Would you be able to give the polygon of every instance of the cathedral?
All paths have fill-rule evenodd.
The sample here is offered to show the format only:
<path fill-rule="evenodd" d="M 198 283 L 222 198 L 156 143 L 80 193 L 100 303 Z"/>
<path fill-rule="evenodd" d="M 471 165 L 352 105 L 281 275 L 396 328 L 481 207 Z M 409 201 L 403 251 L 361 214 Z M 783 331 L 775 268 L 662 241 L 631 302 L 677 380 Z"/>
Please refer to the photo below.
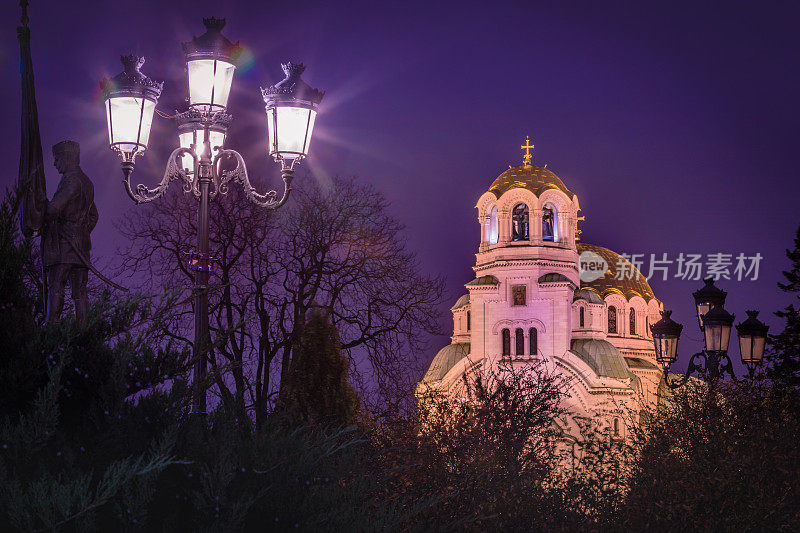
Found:
<path fill-rule="evenodd" d="M 631 420 L 657 402 L 662 373 L 657 363 L 649 325 L 659 320 L 662 304 L 655 296 L 646 278 L 625 258 L 602 246 L 580 242 L 578 224 L 582 217 L 578 198 L 551 169 L 531 164 L 530 143 L 526 141 L 523 165 L 512 167 L 499 175 L 477 202 L 477 221 L 481 232 L 474 268 L 475 278 L 464 285 L 467 292 L 452 305 L 453 331 L 450 344 L 438 351 L 417 389 L 419 397 L 438 392 L 455 399 L 465 394 L 465 378 L 477 372 L 496 372 L 503 364 L 515 367 L 541 365 L 563 375 L 567 388 L 564 406 L 575 415 L 563 421 L 565 435 L 576 435 L 579 430 L 577 419 L 590 419 L 621 438 Z"/>

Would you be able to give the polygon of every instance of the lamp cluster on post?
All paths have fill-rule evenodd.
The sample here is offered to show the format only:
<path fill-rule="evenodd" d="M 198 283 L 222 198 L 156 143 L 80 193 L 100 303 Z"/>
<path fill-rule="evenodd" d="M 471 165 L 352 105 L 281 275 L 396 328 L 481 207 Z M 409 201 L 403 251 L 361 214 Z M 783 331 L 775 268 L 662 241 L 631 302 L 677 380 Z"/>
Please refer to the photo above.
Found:
<path fill-rule="evenodd" d="M 307 157 L 318 108 L 324 93 L 312 88 L 300 78 L 305 68 L 302 64 L 288 63 L 282 65 L 286 79 L 261 91 L 266 106 L 268 143 L 266 152 L 280 165 L 284 188 L 280 198 L 276 190 L 260 193 L 251 186 L 244 160 L 238 152 L 223 147 L 233 117 L 227 113 L 228 100 L 241 47 L 221 34 L 226 19 L 206 18 L 203 22 L 207 32 L 183 44 L 188 82 L 189 109 L 175 116 L 178 133 L 178 145 L 169 157 L 164 175 L 159 184 L 152 188 L 140 184 L 132 188 L 130 182 L 136 158 L 146 152 L 157 102 L 164 84 L 153 81 L 140 71 L 145 59 L 132 55 L 122 57 L 123 73 L 101 82 L 106 112 L 110 148 L 120 156 L 125 190 L 136 204 L 151 202 L 165 194 L 172 180 L 180 180 L 184 191 L 192 194 L 198 199 L 198 249 L 190 253 L 190 266 L 195 272 L 194 394 L 192 412 L 206 413 L 206 361 L 210 341 L 208 329 L 208 284 L 213 258 L 209 256 L 208 212 L 210 199 L 227 192 L 231 179 L 241 184 L 248 199 L 262 208 L 277 209 L 289 199 L 295 164 Z M 236 164 L 224 166 L 220 164 L 226 159 Z"/>
<path fill-rule="evenodd" d="M 704 349 L 691 357 L 686 374 L 674 380 L 669 374 L 669 368 L 677 359 L 677 348 L 683 326 L 670 319 L 671 311 L 662 311 L 662 318 L 650 327 L 658 363 L 663 367 L 665 383 L 672 389 L 682 386 L 694 372 L 714 382 L 728 374 L 731 378 L 736 379 L 728 352 L 731 333 L 735 317 L 723 308 L 727 293 L 714 285 L 714 278 L 707 278 L 704 287 L 693 293 L 697 312 L 699 326 L 704 336 Z M 758 365 L 762 362 L 768 330 L 768 326 L 757 319 L 758 311 L 747 311 L 748 319 L 736 326 L 739 339 L 741 360 L 745 364 L 752 379 Z"/>

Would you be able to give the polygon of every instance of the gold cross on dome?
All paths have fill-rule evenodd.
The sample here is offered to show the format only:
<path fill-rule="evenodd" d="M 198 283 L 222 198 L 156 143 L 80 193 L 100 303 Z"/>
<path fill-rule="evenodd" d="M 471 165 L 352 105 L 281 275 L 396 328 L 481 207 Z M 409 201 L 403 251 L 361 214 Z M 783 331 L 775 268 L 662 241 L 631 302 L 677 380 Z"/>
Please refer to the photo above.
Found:
<path fill-rule="evenodd" d="M 526 152 L 523 159 L 523 164 L 526 168 L 531 166 L 531 160 L 532 156 L 530 150 L 534 148 L 534 145 L 530 144 L 529 136 L 526 136 L 526 144 L 521 146 L 521 149 L 524 149 Z"/>

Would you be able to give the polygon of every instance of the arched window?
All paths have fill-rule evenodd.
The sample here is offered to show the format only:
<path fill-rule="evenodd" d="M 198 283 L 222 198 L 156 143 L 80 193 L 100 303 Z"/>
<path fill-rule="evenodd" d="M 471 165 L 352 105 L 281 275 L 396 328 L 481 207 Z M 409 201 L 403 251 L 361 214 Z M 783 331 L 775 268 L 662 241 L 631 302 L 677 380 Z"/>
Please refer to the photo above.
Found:
<path fill-rule="evenodd" d="M 510 356 L 511 354 L 510 330 L 506 328 L 502 330 L 502 356 Z"/>
<path fill-rule="evenodd" d="M 557 218 L 556 216 L 557 212 L 554 206 L 550 204 L 546 204 L 543 209 L 542 214 L 542 239 L 545 241 L 558 242 L 557 227 Z"/>
<path fill-rule="evenodd" d="M 585 311 L 583 307 L 579 307 L 579 327 L 584 329 L 585 325 Z"/>
<path fill-rule="evenodd" d="M 613 306 L 609 306 L 608 311 L 608 333 L 612 333 L 617 334 L 617 309 Z"/>
<path fill-rule="evenodd" d="M 524 356 L 524 334 L 522 328 L 517 328 L 515 332 L 515 354 L 518 356 Z"/>
<path fill-rule="evenodd" d="M 637 332 L 636 327 L 636 313 L 635 311 L 632 307 L 630 310 L 629 323 L 630 336 L 631 335 L 636 335 Z"/>
<path fill-rule="evenodd" d="M 529 240 L 529 211 L 526 204 L 520 203 L 513 208 L 512 215 L 512 240 L 515 241 Z"/>
<path fill-rule="evenodd" d="M 471 316 L 470 311 L 467 311 L 466 315 L 467 327 L 466 326 L 467 331 L 470 331 L 471 329 Z"/>
<path fill-rule="evenodd" d="M 536 355 L 538 352 L 538 332 L 536 328 L 530 328 L 529 333 L 529 351 L 530 355 Z"/>
<path fill-rule="evenodd" d="M 498 210 L 495 205 L 490 211 L 489 230 L 488 240 L 489 244 L 497 244 L 499 235 L 498 228 Z"/>
<path fill-rule="evenodd" d="M 615 418 L 613 422 L 613 430 L 614 436 L 619 436 L 620 434 L 620 426 L 619 419 Z"/>

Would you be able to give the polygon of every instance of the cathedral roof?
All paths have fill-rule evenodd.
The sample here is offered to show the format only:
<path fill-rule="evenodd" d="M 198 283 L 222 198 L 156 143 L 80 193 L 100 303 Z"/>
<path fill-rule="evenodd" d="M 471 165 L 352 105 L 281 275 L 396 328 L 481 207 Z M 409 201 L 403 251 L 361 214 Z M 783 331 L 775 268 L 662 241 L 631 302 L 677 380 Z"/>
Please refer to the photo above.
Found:
<path fill-rule="evenodd" d="M 445 346 L 441 349 L 434 358 L 428 370 L 422 380 L 425 383 L 441 380 L 449 371 L 453 366 L 470 353 L 470 343 L 456 343 Z"/>
<path fill-rule="evenodd" d="M 658 366 L 653 363 L 642 358 L 634 357 L 625 357 L 625 360 L 629 368 L 634 368 L 650 370 L 661 370 Z"/>
<path fill-rule="evenodd" d="M 635 296 L 640 296 L 646 301 L 656 298 L 647 280 L 635 266 L 615 252 L 604 247 L 578 242 L 577 249 L 579 254 L 588 251 L 594 252 L 602 257 L 608 265 L 608 269 L 603 277 L 589 282 L 581 281 L 581 289 L 588 289 L 593 291 L 604 298 L 611 293 L 621 294 L 628 300 Z M 616 279 L 617 266 L 621 260 L 626 266 L 624 279 Z M 629 280 L 627 275 L 628 271 L 632 274 Z"/>
<path fill-rule="evenodd" d="M 557 189 L 563 192 L 571 199 L 574 197 L 574 193 L 569 190 L 558 176 L 547 168 L 533 165 L 523 165 L 521 166 L 511 167 L 500 175 L 492 184 L 489 189 L 498 198 L 507 191 L 516 188 L 524 188 L 529 190 L 539 197 L 545 190 L 552 189 Z"/>
<path fill-rule="evenodd" d="M 568 282 L 572 283 L 570 279 L 564 275 L 560 273 L 547 273 L 538 278 L 537 283 L 547 283 Z"/>
<path fill-rule="evenodd" d="M 475 286 L 498 285 L 499 281 L 496 276 L 490 275 L 486 275 L 477 278 L 467 283 L 465 286 Z"/>
<path fill-rule="evenodd" d="M 571 351 L 577 355 L 586 363 L 591 367 L 598 376 L 608 377 L 620 379 L 627 379 L 631 376 L 625 360 L 616 347 L 607 341 L 596 339 L 574 339 L 571 344 Z"/>

